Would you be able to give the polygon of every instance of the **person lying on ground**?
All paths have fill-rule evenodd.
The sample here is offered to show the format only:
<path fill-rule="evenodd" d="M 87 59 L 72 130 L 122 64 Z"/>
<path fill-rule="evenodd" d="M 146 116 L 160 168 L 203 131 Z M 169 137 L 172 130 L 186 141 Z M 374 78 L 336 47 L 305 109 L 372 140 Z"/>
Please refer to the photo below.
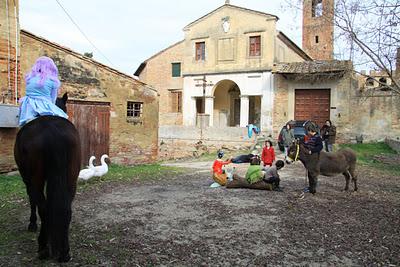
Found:
<path fill-rule="evenodd" d="M 253 150 L 251 153 L 247 154 L 240 155 L 236 157 L 231 159 L 231 162 L 236 164 L 245 163 L 250 163 L 252 159 L 253 158 L 259 155 L 257 150 Z"/>

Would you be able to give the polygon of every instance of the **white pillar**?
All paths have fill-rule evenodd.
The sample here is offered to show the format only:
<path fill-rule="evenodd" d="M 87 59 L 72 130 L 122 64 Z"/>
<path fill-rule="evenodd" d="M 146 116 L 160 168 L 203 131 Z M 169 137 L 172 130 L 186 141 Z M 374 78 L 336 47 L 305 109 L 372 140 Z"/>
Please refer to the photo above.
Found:
<path fill-rule="evenodd" d="M 205 101 L 205 114 L 208 114 L 209 116 L 209 126 L 212 127 L 213 125 L 213 119 L 214 113 L 213 115 L 214 107 L 214 97 L 212 96 L 206 96 Z"/>
<path fill-rule="evenodd" d="M 186 99 L 184 99 L 183 114 L 183 125 L 188 126 L 195 126 L 196 124 L 196 99 L 193 97 L 189 97 Z"/>
<path fill-rule="evenodd" d="M 241 95 L 240 106 L 240 127 L 245 127 L 248 125 L 249 113 L 249 96 L 247 95 Z"/>

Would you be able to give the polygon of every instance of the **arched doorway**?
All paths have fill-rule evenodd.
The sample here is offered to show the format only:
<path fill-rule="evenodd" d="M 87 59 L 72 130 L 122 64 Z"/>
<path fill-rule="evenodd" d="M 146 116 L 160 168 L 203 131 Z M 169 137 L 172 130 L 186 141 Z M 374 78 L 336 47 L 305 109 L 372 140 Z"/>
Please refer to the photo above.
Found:
<path fill-rule="evenodd" d="M 234 127 L 240 125 L 240 90 L 237 84 L 230 80 L 223 80 L 218 82 L 214 89 L 214 102 L 213 123 L 215 127 L 225 127 L 229 126 Z"/>

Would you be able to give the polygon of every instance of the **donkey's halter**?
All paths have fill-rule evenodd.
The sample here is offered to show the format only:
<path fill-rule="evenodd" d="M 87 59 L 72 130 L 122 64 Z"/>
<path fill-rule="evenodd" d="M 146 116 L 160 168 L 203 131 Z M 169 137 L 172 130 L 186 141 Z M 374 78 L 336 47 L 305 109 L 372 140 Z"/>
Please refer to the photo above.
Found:
<path fill-rule="evenodd" d="M 295 161 L 297 161 L 299 156 L 300 148 L 299 144 L 296 144 L 296 152 Z"/>
<path fill-rule="evenodd" d="M 299 152 L 300 152 L 300 148 L 299 144 L 296 144 L 296 155 L 294 159 L 292 160 L 297 161 L 298 160 Z M 289 157 L 292 159 L 290 156 Z"/>

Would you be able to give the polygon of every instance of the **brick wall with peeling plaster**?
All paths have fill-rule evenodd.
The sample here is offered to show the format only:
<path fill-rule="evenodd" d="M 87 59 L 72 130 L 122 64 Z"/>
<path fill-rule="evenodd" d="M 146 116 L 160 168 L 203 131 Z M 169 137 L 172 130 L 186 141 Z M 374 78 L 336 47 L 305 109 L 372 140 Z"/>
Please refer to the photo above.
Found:
<path fill-rule="evenodd" d="M 61 82 L 61 93 L 68 92 L 70 97 L 75 99 L 111 102 L 110 131 L 110 156 L 113 163 L 130 165 L 155 162 L 158 157 L 158 96 L 156 91 L 131 77 L 83 56 L 73 51 L 21 30 L 21 40 L 20 73 L 24 74 L 28 72 L 37 58 L 44 55 L 52 57 L 59 69 Z M 13 154 L 13 148 L 18 128 L 0 128 L 0 172 L 6 172 L 16 169 Z M 143 102 L 143 125 L 133 125 L 126 122 L 127 101 Z M 25 95 L 23 80 L 20 87 L 19 95 Z M 0 68 L 4 70 L 4 62 L 0 60 Z"/>
<path fill-rule="evenodd" d="M 110 158 L 113 163 L 128 165 L 156 162 L 158 154 L 158 96 L 155 90 L 129 76 L 81 55 L 73 51 L 24 31 L 21 34 L 21 67 L 23 72 L 27 72 L 36 58 L 42 55 L 52 57 L 59 69 L 59 75 L 61 82 L 61 94 L 66 91 L 72 99 L 96 101 L 105 101 L 111 103 L 110 129 Z M 127 101 L 143 102 L 143 125 L 134 125 L 126 122 L 127 106 Z"/>

